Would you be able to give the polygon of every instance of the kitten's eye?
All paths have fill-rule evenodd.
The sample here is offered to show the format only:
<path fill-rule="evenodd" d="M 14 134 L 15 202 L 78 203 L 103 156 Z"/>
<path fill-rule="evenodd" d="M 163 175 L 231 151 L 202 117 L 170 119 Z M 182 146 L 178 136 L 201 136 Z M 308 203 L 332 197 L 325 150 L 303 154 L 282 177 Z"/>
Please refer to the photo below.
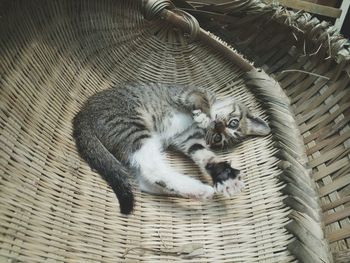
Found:
<path fill-rule="evenodd" d="M 213 141 L 214 139 L 214 143 L 218 143 L 222 141 L 222 135 L 220 134 L 215 134 Z"/>
<path fill-rule="evenodd" d="M 233 119 L 229 122 L 228 126 L 229 128 L 236 129 L 237 128 L 239 124 L 239 120 L 237 119 Z"/>

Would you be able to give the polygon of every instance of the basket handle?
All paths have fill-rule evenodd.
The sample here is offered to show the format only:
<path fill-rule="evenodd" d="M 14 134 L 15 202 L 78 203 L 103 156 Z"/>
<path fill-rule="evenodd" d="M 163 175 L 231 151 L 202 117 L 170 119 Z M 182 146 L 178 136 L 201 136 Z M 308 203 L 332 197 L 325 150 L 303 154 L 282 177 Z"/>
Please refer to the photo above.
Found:
<path fill-rule="evenodd" d="M 233 62 L 245 72 L 248 72 L 255 69 L 253 65 L 236 52 L 225 43 L 209 32 L 202 29 L 196 19 L 185 11 L 175 9 L 175 7 L 170 0 L 143 0 L 143 9 L 144 17 L 148 20 L 152 20 L 158 18 L 163 19 L 176 27 L 181 29 L 185 33 L 189 35 L 191 41 L 197 40 L 201 41 L 205 43 L 209 46 L 218 51 Z"/>

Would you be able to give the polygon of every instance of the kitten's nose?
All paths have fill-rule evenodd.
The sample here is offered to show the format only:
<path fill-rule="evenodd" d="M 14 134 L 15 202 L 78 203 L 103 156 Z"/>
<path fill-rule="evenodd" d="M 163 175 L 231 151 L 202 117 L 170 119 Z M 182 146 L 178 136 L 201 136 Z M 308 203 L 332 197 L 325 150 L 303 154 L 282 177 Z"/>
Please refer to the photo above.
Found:
<path fill-rule="evenodd" d="M 216 132 L 221 133 L 223 133 L 225 129 L 225 125 L 223 121 L 215 121 L 215 125 L 214 127 L 216 131 Z"/>

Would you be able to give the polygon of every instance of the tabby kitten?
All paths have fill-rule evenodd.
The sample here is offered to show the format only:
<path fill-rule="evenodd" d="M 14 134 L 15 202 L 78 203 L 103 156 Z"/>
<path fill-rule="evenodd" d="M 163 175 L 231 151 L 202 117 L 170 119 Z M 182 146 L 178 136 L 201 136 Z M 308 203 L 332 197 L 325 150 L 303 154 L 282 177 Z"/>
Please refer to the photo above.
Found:
<path fill-rule="evenodd" d="M 128 178 L 131 174 L 135 176 L 141 190 L 147 192 L 157 194 L 174 194 L 185 197 L 199 199 L 211 198 L 215 192 L 230 196 L 241 191 L 244 186 L 238 171 L 214 154 L 208 147 L 231 145 L 241 140 L 248 135 L 267 135 L 270 131 L 269 126 L 261 119 L 250 114 L 247 108 L 240 104 L 232 98 L 219 100 L 204 89 L 179 85 L 157 84 L 144 84 L 134 83 L 118 88 L 113 88 L 100 92 L 89 98 L 81 110 L 73 120 L 73 134 L 79 152 L 92 168 L 97 170 L 104 178 L 114 191 L 119 201 L 121 213 L 128 214 L 132 212 L 134 203 L 134 198 L 131 185 Z M 213 187 L 173 170 L 167 163 L 163 151 L 170 146 L 190 157 L 198 165 L 202 172 L 210 175 L 213 181 Z"/>

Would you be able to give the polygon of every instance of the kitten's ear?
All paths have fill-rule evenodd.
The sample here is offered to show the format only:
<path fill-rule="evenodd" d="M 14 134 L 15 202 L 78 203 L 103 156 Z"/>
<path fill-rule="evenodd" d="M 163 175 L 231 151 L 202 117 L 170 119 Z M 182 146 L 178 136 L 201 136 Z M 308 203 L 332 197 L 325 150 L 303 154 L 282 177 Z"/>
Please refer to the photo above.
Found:
<path fill-rule="evenodd" d="M 263 136 L 268 135 L 271 131 L 271 130 L 268 124 L 262 119 L 258 117 L 250 115 L 248 115 L 247 118 L 247 135 L 254 135 Z"/>
<path fill-rule="evenodd" d="M 216 99 L 216 94 L 212 91 L 206 90 L 209 101 L 210 106 L 212 106 L 215 102 L 217 98 Z"/>

